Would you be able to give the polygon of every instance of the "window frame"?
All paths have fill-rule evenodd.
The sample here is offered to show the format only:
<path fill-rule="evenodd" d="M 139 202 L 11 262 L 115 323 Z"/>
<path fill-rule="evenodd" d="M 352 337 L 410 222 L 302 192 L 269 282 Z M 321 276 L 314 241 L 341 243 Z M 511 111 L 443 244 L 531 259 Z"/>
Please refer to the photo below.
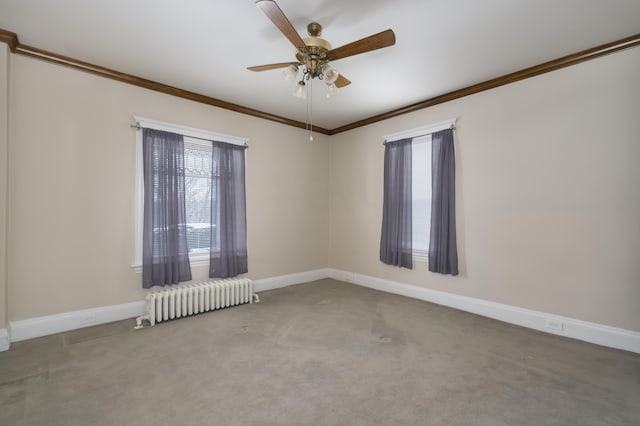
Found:
<path fill-rule="evenodd" d="M 383 136 L 384 143 L 391 142 L 403 139 L 410 138 L 412 139 L 433 134 L 433 133 L 450 128 L 456 127 L 457 118 L 452 118 L 446 120 L 406 130 Z M 412 249 L 412 256 L 415 261 L 428 262 L 428 258 L 429 254 L 428 251 Z"/>
<path fill-rule="evenodd" d="M 180 134 L 186 137 L 233 144 L 247 147 L 249 139 L 186 126 L 137 116 L 133 116 L 136 123 L 135 154 L 135 190 L 134 195 L 135 199 L 134 206 L 134 260 L 131 266 L 137 273 L 142 273 L 142 239 L 144 215 L 144 177 L 143 162 L 142 133 L 141 128 L 148 128 Z M 207 266 L 209 263 L 209 253 L 200 253 L 198 254 L 190 254 L 189 258 L 191 266 Z M 245 166 L 247 156 L 245 153 Z"/>

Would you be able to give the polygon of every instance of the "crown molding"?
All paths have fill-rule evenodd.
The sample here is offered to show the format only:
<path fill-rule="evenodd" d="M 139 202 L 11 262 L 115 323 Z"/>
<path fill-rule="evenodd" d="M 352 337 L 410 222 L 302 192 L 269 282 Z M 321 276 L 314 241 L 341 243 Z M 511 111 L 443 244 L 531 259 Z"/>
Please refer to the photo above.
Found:
<path fill-rule="evenodd" d="M 0 30 L 0 42 L 3 42 L 7 44 L 12 52 L 13 52 L 18 45 L 18 39 L 16 33 L 15 33 L 1 29 Z"/>
<path fill-rule="evenodd" d="M 333 135 L 450 101 L 557 70 L 640 45 L 640 33 L 628 37 L 565 56 L 508 74 L 434 97 L 403 107 L 332 129 L 313 126 L 315 132 L 327 135 Z M 17 34 L 0 28 L 0 41 L 8 44 L 11 52 L 35 58 L 148 89 L 201 103 L 303 129 L 307 129 L 307 124 L 284 117 L 207 96 L 89 63 L 34 47 L 19 43 Z"/>
<path fill-rule="evenodd" d="M 38 48 L 20 43 L 15 33 L 0 29 L 0 41 L 8 44 L 12 52 L 68 67 L 118 81 L 156 91 L 162 93 L 209 105 L 252 116 L 307 130 L 307 124 L 280 116 L 207 96 L 129 74 L 118 71 Z M 330 131 L 321 127 L 313 126 L 314 132 L 328 135 Z"/>
<path fill-rule="evenodd" d="M 426 108 L 478 93 L 556 70 L 574 65 L 619 51 L 640 45 L 640 33 L 629 37 L 578 52 L 495 78 L 477 84 L 453 91 L 410 105 L 336 128 L 331 130 L 331 135 L 346 131 Z"/>
<path fill-rule="evenodd" d="M 13 52 L 19 54 L 39 59 L 115 80 L 174 96 L 244 114 L 299 128 L 306 129 L 307 124 L 262 111 L 227 102 L 222 100 L 157 82 L 89 63 L 34 47 L 19 43 Z M 318 133 L 329 134 L 329 130 L 314 126 L 314 131 Z"/>

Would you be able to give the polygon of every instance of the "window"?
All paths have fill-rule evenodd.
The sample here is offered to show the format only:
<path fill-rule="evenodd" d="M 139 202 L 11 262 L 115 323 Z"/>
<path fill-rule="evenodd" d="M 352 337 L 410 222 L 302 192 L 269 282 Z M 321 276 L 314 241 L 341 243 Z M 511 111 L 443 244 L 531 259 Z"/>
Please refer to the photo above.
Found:
<path fill-rule="evenodd" d="M 211 197 L 216 197 L 215 191 L 212 187 L 212 140 L 240 145 L 246 145 L 246 139 L 139 117 L 134 117 L 141 127 L 158 129 L 184 135 L 185 165 L 185 202 L 187 222 L 187 241 L 191 266 L 209 265 L 209 258 L 211 235 Z M 138 272 L 142 272 L 142 239 L 144 204 L 144 179 L 142 161 L 142 131 L 136 131 L 136 192 L 135 255 L 133 267 Z"/>
<path fill-rule="evenodd" d="M 207 254 L 210 248 L 211 234 L 211 197 L 216 197 L 212 192 L 211 166 L 212 158 L 212 144 L 207 141 L 202 141 L 191 138 L 185 136 L 184 140 L 185 162 L 185 201 L 187 224 L 187 244 L 190 255 L 197 254 Z"/>
<path fill-rule="evenodd" d="M 414 258 L 421 260 L 426 260 L 428 256 L 431 209 L 431 135 L 427 135 L 414 138 L 412 142 L 412 250 Z"/>
<path fill-rule="evenodd" d="M 430 238 L 432 193 L 431 195 L 432 181 L 432 172 L 431 168 L 432 160 L 432 134 L 445 129 L 451 128 L 455 125 L 456 119 L 451 119 L 429 125 L 396 133 L 391 135 L 384 136 L 385 141 L 390 142 L 411 138 L 411 162 L 412 174 L 411 178 L 412 214 L 412 227 L 411 231 L 412 247 L 412 255 L 415 260 L 428 261 Z"/>

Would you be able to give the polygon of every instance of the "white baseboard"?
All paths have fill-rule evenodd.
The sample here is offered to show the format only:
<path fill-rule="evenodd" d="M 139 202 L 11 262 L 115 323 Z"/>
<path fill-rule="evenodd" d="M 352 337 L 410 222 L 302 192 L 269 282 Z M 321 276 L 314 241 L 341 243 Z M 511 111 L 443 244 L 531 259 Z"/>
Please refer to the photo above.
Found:
<path fill-rule="evenodd" d="M 580 320 L 459 295 L 349 272 L 327 268 L 269 278 L 254 280 L 254 291 L 259 292 L 322 279 L 331 278 L 387 292 L 401 295 L 450 307 L 533 329 L 589 342 L 609 347 L 640 353 L 640 332 L 632 331 Z M 145 314 L 145 301 L 140 301 L 58 314 L 10 322 L 9 329 L 0 329 L 0 351 L 9 349 L 10 343 L 81 328 L 136 317 Z"/>
<path fill-rule="evenodd" d="M 627 330 L 570 318 L 469 297 L 424 288 L 383 279 L 329 268 L 329 277 L 382 291 L 393 293 L 438 304 L 477 314 L 483 316 L 545 332 L 585 341 L 609 347 L 640 353 L 640 333 L 635 331 Z"/>
<path fill-rule="evenodd" d="M 292 274 L 269 278 L 253 280 L 254 286 L 254 290 L 257 292 L 290 286 L 292 285 L 309 282 L 327 278 L 329 277 L 329 269 L 319 269 L 310 271 Z"/>
<path fill-rule="evenodd" d="M 0 352 L 8 350 L 10 347 L 10 339 L 8 331 L 6 328 L 2 328 L 1 330 L 0 328 Z"/>
<path fill-rule="evenodd" d="M 145 301 L 106 306 L 39 317 L 23 320 L 13 321 L 9 323 L 10 335 L 5 328 L 0 330 L 0 351 L 7 350 L 11 341 L 15 342 L 76 329 L 137 317 L 145 314 Z M 263 279 L 254 280 L 254 290 L 258 292 L 326 278 L 330 275 L 327 269 L 321 269 Z"/>
<path fill-rule="evenodd" d="M 11 341 L 15 342 L 43 336 L 91 326 L 112 322 L 135 317 L 144 314 L 145 310 L 145 302 L 141 301 L 115 305 L 100 307 L 57 314 L 10 322 Z"/>

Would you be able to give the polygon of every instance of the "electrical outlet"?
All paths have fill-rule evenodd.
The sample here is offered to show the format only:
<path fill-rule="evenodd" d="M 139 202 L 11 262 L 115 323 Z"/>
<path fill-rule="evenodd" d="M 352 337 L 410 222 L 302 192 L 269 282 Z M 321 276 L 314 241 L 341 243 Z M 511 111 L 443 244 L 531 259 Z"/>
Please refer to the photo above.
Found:
<path fill-rule="evenodd" d="M 545 324 L 546 328 L 551 330 L 558 331 L 563 331 L 564 329 L 564 325 L 562 321 L 551 319 L 547 319 Z"/>

